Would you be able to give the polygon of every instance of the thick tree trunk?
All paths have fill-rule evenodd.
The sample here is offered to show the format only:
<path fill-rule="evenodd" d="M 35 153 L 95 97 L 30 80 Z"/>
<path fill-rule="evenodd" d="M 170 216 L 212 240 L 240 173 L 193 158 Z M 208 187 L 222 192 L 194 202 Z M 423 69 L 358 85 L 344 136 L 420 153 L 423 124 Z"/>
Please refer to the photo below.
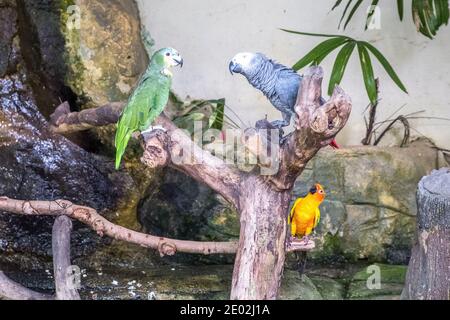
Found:
<path fill-rule="evenodd" d="M 289 191 L 276 191 L 271 184 L 265 181 L 263 177 L 249 176 L 243 183 L 241 188 L 242 192 L 240 199 L 240 237 L 233 275 L 231 294 L 231 299 L 276 299 L 282 276 L 285 257 L 286 217 L 291 196 Z"/>
<path fill-rule="evenodd" d="M 419 183 L 417 194 L 418 208 L 418 229 L 417 242 L 413 248 L 406 278 L 406 282 L 402 294 L 402 299 L 436 299 L 443 300 L 450 299 L 450 168 L 446 168 L 434 171 L 431 175 L 424 177 Z"/>

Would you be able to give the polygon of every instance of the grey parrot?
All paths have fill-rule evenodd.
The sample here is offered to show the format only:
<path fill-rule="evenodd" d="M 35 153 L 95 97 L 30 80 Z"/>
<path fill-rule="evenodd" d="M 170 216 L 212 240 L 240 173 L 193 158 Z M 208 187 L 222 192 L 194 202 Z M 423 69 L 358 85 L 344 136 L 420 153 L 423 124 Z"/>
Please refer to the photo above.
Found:
<path fill-rule="evenodd" d="M 294 108 L 302 78 L 296 71 L 288 67 L 278 63 L 261 53 L 242 52 L 235 55 L 229 63 L 229 69 L 231 73 L 239 73 L 246 77 L 249 83 L 254 87 L 262 92 L 269 100 L 274 107 L 282 113 L 283 120 L 277 120 L 270 123 L 279 130 L 283 127 L 289 126 L 291 118 L 294 113 Z M 334 138 L 330 145 L 335 148 L 339 148 Z M 321 98 L 323 104 L 325 101 Z"/>

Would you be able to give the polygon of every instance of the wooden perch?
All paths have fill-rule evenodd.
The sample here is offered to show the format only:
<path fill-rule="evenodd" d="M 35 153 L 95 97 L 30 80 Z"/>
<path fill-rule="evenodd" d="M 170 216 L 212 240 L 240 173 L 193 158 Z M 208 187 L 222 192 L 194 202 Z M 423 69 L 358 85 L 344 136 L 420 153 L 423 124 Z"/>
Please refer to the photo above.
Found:
<path fill-rule="evenodd" d="M 166 132 L 159 130 L 144 136 L 144 152 L 141 158 L 142 162 L 153 168 L 168 165 L 190 176 L 198 181 L 207 185 L 212 189 L 223 196 L 224 198 L 237 208 L 239 196 L 239 187 L 242 175 L 239 170 L 231 165 L 227 165 L 224 161 L 216 157 L 196 144 L 183 130 L 178 129 L 166 116 L 162 115 L 157 118 L 156 123 L 164 128 Z"/>
<path fill-rule="evenodd" d="M 416 243 L 413 248 L 406 277 L 406 281 L 402 294 L 402 299 L 421 300 L 450 300 L 450 168 L 444 168 L 442 169 L 433 171 L 430 176 L 423 177 L 419 183 L 417 192 L 418 214 L 417 218 L 418 230 Z"/>
<path fill-rule="evenodd" d="M 0 297 L 5 298 L 11 300 L 54 300 L 53 296 L 37 292 L 24 287 L 9 278 L 5 275 L 3 271 L 0 271 Z"/>
<path fill-rule="evenodd" d="M 167 255 L 172 255 L 179 252 L 206 254 L 227 253 L 231 254 L 236 252 L 236 242 L 203 242 L 178 240 L 154 236 L 142 233 L 116 225 L 107 220 L 90 207 L 79 206 L 65 200 L 45 201 L 32 201 L 16 200 L 5 197 L 0 197 L 0 210 L 22 215 L 49 215 L 54 216 L 65 215 L 84 223 L 89 226 L 101 236 L 106 235 L 117 240 L 121 240 L 157 250 L 162 256 Z"/>
<path fill-rule="evenodd" d="M 280 163 L 281 167 L 277 174 L 268 178 L 278 189 L 292 189 L 296 179 L 300 174 L 310 159 L 323 147 L 329 144 L 331 141 L 345 125 L 350 115 L 352 104 L 350 97 L 337 85 L 329 101 L 322 105 L 320 104 L 321 92 L 321 87 L 323 76 L 323 71 L 321 67 L 310 67 L 304 75 L 295 108 L 296 115 L 295 120 L 295 131 L 288 136 L 282 143 L 280 153 Z"/>
<path fill-rule="evenodd" d="M 0 270 L 0 297 L 13 300 L 54 300 L 56 296 L 56 300 L 80 300 L 79 292 L 75 288 L 70 286 L 71 283 L 68 272 L 70 265 L 70 236 L 72 228 L 72 221 L 66 216 L 58 216 L 55 220 L 52 232 L 52 245 L 55 285 L 56 291 L 55 296 L 39 293 L 26 288 L 10 279 L 2 272 Z"/>
<path fill-rule="evenodd" d="M 126 104 L 119 102 L 114 102 L 101 107 L 88 109 L 77 112 L 70 112 L 70 107 L 68 102 L 64 102 L 56 108 L 54 112 L 50 117 L 50 128 L 54 133 L 64 134 L 86 130 L 95 127 L 103 126 L 115 123 L 118 121 L 121 112 Z"/>
<path fill-rule="evenodd" d="M 97 213 L 95 209 L 88 207 L 76 205 L 67 200 L 41 201 L 33 201 L 17 200 L 6 197 L 0 197 L 0 211 L 4 211 L 21 215 L 35 215 L 66 216 L 77 220 L 89 226 L 101 236 L 105 235 L 117 240 L 119 240 L 158 250 L 161 256 L 168 255 L 173 255 L 177 252 L 193 253 L 198 254 L 236 254 L 237 242 L 230 241 L 226 242 L 208 242 L 180 240 L 154 236 L 129 229 L 113 224 Z M 66 236 L 69 225 L 65 222 L 59 220 L 56 227 L 53 230 L 54 241 L 52 242 L 55 256 L 57 260 L 58 270 L 69 266 L 70 257 L 67 255 L 70 238 Z M 308 251 L 314 248 L 314 245 L 309 244 L 304 246 L 294 245 L 286 249 L 289 251 Z M 62 279 L 59 283 L 63 283 Z M 64 239 L 62 235 L 64 232 Z"/>
<path fill-rule="evenodd" d="M 58 216 L 55 220 L 52 231 L 52 244 L 53 260 L 56 295 L 56 300 L 80 300 L 80 296 L 74 285 L 71 274 L 69 274 L 71 264 L 70 253 L 70 242 L 72 227 L 72 222 L 70 218 L 66 216 Z"/>

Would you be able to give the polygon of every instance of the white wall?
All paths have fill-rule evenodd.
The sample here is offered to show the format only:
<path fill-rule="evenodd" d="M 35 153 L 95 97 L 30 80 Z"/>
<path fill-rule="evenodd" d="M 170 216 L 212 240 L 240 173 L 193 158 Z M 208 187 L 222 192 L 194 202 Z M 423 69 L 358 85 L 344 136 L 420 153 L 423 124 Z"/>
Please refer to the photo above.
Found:
<path fill-rule="evenodd" d="M 339 33 L 337 26 L 343 8 L 329 12 L 335 0 L 312 1 L 284 0 L 215 1 L 211 0 L 138 0 L 143 22 L 151 32 L 157 47 L 172 46 L 178 49 L 184 58 L 185 64 L 182 70 L 175 70 L 173 90 L 183 97 L 188 95 L 197 98 L 214 98 L 225 97 L 228 105 L 233 108 L 246 123 L 252 123 L 268 114 L 270 120 L 281 119 L 280 115 L 259 92 L 252 88 L 241 75 L 231 76 L 227 68 L 229 60 L 238 52 L 245 51 L 262 52 L 284 64 L 291 65 L 324 38 L 298 36 L 279 31 L 280 27 L 297 30 L 326 33 Z M 432 41 L 416 32 L 413 25 L 410 10 L 410 1 L 406 1 L 404 22 L 399 21 L 394 1 L 382 1 L 380 6 L 381 12 L 381 30 L 363 31 L 365 7 L 355 16 L 345 33 L 350 36 L 369 41 L 382 51 L 392 64 L 409 91 L 409 96 L 399 90 L 379 65 L 375 63 L 375 73 L 380 79 L 382 101 L 379 106 L 378 120 L 383 120 L 404 103 L 403 114 L 425 109 L 427 116 L 450 117 L 450 98 L 448 93 L 450 88 L 450 27 L 444 27 Z M 354 51 L 341 86 L 352 96 L 354 107 L 348 126 L 338 135 L 338 142 L 349 145 L 359 144 L 365 129 L 362 113 L 368 101 L 363 83 L 358 59 Z M 440 146 L 450 148 L 450 122 L 434 120 L 416 120 L 413 125 L 419 132 L 434 139 Z M 331 73 L 334 55 L 326 59 L 323 64 L 326 75 Z"/>

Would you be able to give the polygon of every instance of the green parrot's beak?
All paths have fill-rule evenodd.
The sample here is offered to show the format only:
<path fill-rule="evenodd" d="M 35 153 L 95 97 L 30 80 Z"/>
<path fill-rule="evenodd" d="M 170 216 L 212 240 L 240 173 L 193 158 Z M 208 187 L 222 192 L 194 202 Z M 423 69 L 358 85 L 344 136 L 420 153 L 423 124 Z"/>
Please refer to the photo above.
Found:
<path fill-rule="evenodd" d="M 179 57 L 181 58 L 179 60 L 175 59 L 173 59 L 177 64 L 178 65 L 179 65 L 181 69 L 183 66 L 183 62 L 184 64 L 183 58 Z"/>

